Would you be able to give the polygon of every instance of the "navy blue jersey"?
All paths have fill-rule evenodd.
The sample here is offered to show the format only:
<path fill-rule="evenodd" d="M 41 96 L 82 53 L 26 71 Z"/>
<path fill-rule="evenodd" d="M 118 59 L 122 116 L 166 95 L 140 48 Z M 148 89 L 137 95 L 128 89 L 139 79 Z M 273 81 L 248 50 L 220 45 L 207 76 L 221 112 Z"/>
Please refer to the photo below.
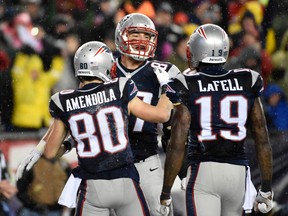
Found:
<path fill-rule="evenodd" d="M 94 175 L 99 173 L 112 170 L 129 165 L 133 164 L 133 154 L 128 139 L 128 103 L 137 95 L 137 88 L 135 84 L 131 79 L 123 78 L 119 78 L 108 82 L 99 84 L 95 83 L 88 84 L 77 90 L 68 90 L 57 93 L 51 97 L 50 106 L 50 112 L 53 117 L 61 119 L 69 130 L 71 135 L 75 139 L 79 166 L 83 173 Z"/>
<path fill-rule="evenodd" d="M 127 77 L 132 79 L 136 83 L 138 91 L 137 96 L 145 102 L 152 105 L 157 105 L 161 91 L 159 83 L 157 78 L 154 72 L 153 68 L 160 67 L 165 70 L 169 73 L 170 77 L 174 77 L 180 72 L 178 68 L 174 65 L 168 62 L 152 61 L 145 61 L 143 65 L 138 68 L 134 70 L 130 70 L 124 67 L 120 62 L 119 57 L 116 61 L 117 68 L 116 69 L 116 77 Z M 129 137 L 133 153 L 135 157 L 136 161 L 141 160 L 153 155 L 157 154 L 158 150 L 157 131 L 157 125 L 158 124 L 144 121 L 130 114 L 129 123 Z"/>
<path fill-rule="evenodd" d="M 215 161 L 246 165 L 247 163 L 244 150 L 244 143 L 246 136 L 248 117 L 255 100 L 263 89 L 263 82 L 261 76 L 257 72 L 246 69 L 238 69 L 227 71 L 221 68 L 214 68 L 212 67 L 202 72 L 198 72 L 186 70 L 173 81 L 169 84 L 177 93 L 169 96 L 173 103 L 182 103 L 187 106 L 191 114 L 191 122 L 189 134 L 188 151 L 188 159 L 195 161 Z"/>

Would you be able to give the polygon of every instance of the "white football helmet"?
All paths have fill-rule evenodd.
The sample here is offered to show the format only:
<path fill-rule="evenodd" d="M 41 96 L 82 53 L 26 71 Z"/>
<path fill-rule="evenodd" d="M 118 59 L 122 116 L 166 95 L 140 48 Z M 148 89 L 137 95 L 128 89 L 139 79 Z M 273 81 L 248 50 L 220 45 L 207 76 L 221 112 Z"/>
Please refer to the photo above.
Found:
<path fill-rule="evenodd" d="M 117 50 L 122 54 L 127 55 L 138 61 L 143 61 L 151 57 L 154 57 L 157 45 L 157 41 L 158 33 L 155 29 L 155 26 L 151 19 L 145 15 L 138 13 L 133 13 L 125 16 L 117 25 L 115 32 L 115 42 Z M 128 40 L 128 32 L 142 32 L 150 34 L 150 40 Z"/>
<path fill-rule="evenodd" d="M 78 77 L 84 76 L 93 77 L 97 77 L 104 81 L 107 81 L 111 79 L 110 75 L 111 67 L 112 69 L 114 63 L 114 59 L 111 51 L 107 45 L 101 42 L 96 41 L 92 41 L 86 43 L 79 47 L 75 54 L 74 58 L 74 62 L 75 76 Z"/>
<path fill-rule="evenodd" d="M 208 63 L 212 64 L 225 63 L 228 57 L 229 51 L 229 39 L 227 33 L 220 27 L 214 24 L 205 24 L 198 27 L 192 34 L 187 44 L 187 55 L 188 63 L 190 68 L 194 68 L 198 66 L 199 62 Z"/>

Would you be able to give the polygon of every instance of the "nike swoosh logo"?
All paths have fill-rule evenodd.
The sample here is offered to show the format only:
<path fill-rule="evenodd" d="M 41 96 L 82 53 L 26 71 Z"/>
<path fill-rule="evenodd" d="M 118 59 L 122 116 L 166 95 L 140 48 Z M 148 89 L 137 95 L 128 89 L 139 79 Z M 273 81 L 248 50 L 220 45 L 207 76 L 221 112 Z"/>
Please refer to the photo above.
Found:
<path fill-rule="evenodd" d="M 150 170 L 151 172 L 156 170 L 160 167 L 158 167 L 153 169 L 151 167 Z"/>

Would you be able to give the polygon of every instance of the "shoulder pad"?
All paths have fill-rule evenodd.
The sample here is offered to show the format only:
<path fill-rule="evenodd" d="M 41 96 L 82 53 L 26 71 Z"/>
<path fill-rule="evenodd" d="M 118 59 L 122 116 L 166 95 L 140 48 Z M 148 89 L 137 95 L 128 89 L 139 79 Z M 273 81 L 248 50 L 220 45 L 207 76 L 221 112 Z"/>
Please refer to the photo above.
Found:
<path fill-rule="evenodd" d="M 60 101 L 60 93 L 58 92 L 56 93 L 55 94 L 51 96 L 51 101 L 53 101 L 58 108 L 62 110 L 61 111 L 65 112 L 64 111 L 64 110 Z"/>
<path fill-rule="evenodd" d="M 258 78 L 262 79 L 261 75 L 256 71 L 246 68 L 239 68 L 237 69 L 231 70 L 237 73 L 246 72 L 250 73 L 251 75 L 252 80 L 251 87 L 254 86 L 254 85 L 256 82 Z"/>
<path fill-rule="evenodd" d="M 132 80 L 126 77 L 119 77 L 118 80 L 119 78 L 119 84 L 120 96 L 121 98 L 123 94 L 123 90 L 128 80 Z"/>
<path fill-rule="evenodd" d="M 172 64 L 171 68 L 168 70 L 168 75 L 169 73 L 170 78 L 176 77 L 177 75 L 181 73 L 181 72 L 177 66 L 173 64 Z"/>
<path fill-rule="evenodd" d="M 187 82 L 186 81 L 185 76 L 181 73 L 177 74 L 177 76 L 173 79 L 176 79 L 180 81 L 187 90 L 189 89 L 188 86 Z"/>

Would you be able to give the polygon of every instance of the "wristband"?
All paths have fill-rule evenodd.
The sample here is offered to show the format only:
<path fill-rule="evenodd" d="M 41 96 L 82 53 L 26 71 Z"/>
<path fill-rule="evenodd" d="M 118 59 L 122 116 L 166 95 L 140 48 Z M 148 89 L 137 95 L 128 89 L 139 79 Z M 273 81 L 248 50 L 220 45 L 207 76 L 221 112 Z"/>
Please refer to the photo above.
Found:
<path fill-rule="evenodd" d="M 64 146 L 66 151 L 64 152 L 66 153 L 70 152 L 72 148 L 72 147 L 71 143 L 67 140 L 66 139 L 63 143 Z"/>
<path fill-rule="evenodd" d="M 167 186 L 163 186 L 162 191 L 163 193 L 167 194 L 171 194 L 171 188 Z"/>
<path fill-rule="evenodd" d="M 263 180 L 261 186 L 261 191 L 266 192 L 271 191 L 272 187 L 271 186 L 271 181 L 269 180 Z"/>
<path fill-rule="evenodd" d="M 161 201 L 162 200 L 170 199 L 171 197 L 171 188 L 166 186 L 163 186 L 162 191 L 160 197 Z"/>
<path fill-rule="evenodd" d="M 161 86 L 161 95 L 164 94 L 166 94 L 168 85 L 166 84 L 165 84 Z"/>
<path fill-rule="evenodd" d="M 160 200 L 167 200 L 171 198 L 171 194 L 170 193 L 166 194 L 166 193 L 162 191 L 160 196 Z"/>

